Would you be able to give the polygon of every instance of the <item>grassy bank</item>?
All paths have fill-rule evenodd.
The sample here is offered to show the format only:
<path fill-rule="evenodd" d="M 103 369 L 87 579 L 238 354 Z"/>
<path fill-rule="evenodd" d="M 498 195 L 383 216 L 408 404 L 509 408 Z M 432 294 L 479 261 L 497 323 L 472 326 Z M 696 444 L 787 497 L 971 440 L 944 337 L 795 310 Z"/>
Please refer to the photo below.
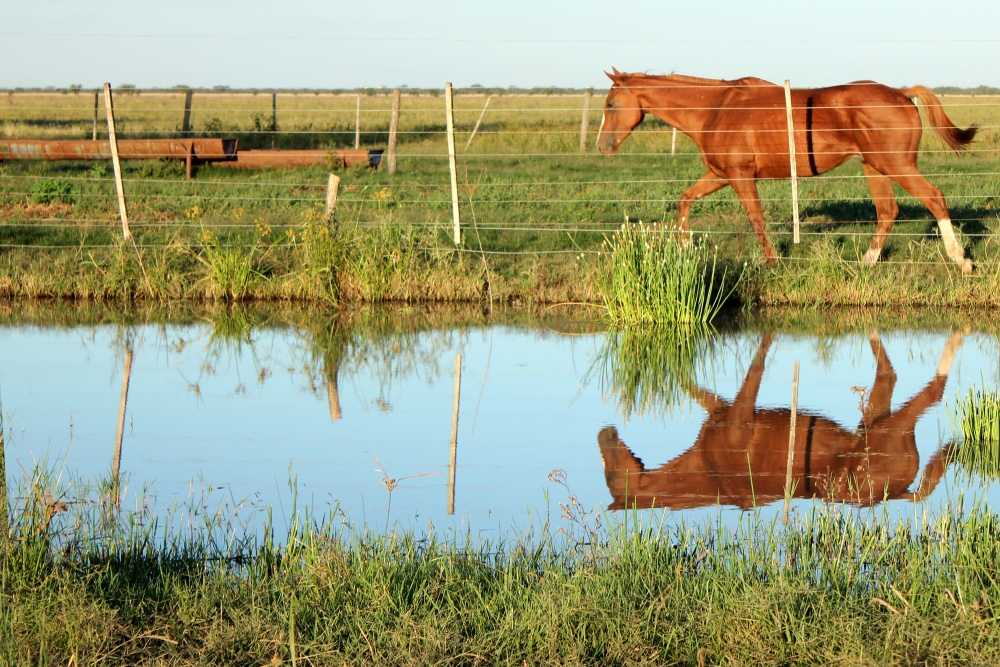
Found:
<path fill-rule="evenodd" d="M 459 301 L 506 303 L 597 302 L 599 298 L 593 279 L 605 239 L 625 219 L 674 225 L 677 198 L 705 169 L 691 141 L 681 135 L 676 156 L 669 155 L 670 127 L 648 118 L 611 161 L 578 146 L 581 98 L 570 96 L 495 97 L 473 142 L 464 147 L 486 98 L 460 95 L 456 101 L 462 241 L 457 247 L 450 241 L 451 203 L 440 97 L 404 96 L 398 174 L 360 169 L 343 170 L 336 233 L 322 223 L 327 167 L 249 172 L 206 166 L 188 183 L 179 162 L 127 162 L 124 179 L 137 246 L 122 243 L 110 166 L 98 163 L 7 163 L 0 171 L 0 296 L 175 301 L 229 299 L 293 300 L 326 302 Z M 948 153 L 934 134 L 924 134 L 920 168 L 944 191 L 963 244 L 976 263 L 977 274 L 964 280 L 943 255 L 935 223 L 921 204 L 898 190 L 901 212 L 878 267 L 863 270 L 858 263 L 874 231 L 875 210 L 858 164 L 800 182 L 803 244 L 791 244 L 789 183 L 760 182 L 760 192 L 772 239 L 784 261 L 775 269 L 760 266 L 760 251 L 735 195 L 728 189 L 695 204 L 691 217 L 695 231 L 707 235 L 722 268 L 750 267 L 735 300 L 765 305 L 999 305 L 1000 256 L 997 252 L 997 134 L 987 128 L 969 153 Z M 337 148 L 353 142 L 354 96 L 290 96 L 279 115 L 278 146 L 285 148 Z M 17 96 L 0 105 L 5 136 L 74 136 L 85 134 L 92 112 L 90 96 Z M 273 132 L 260 124 L 270 96 L 210 96 L 194 113 L 195 133 L 237 135 L 244 146 L 268 145 Z M 121 98 L 123 136 L 175 136 L 182 97 L 137 95 Z M 996 127 L 1000 113 L 992 98 L 945 98 L 950 116 L 961 126 L 975 121 Z M 363 97 L 363 146 L 384 143 L 391 102 L 385 95 Z"/>
<path fill-rule="evenodd" d="M 402 530 L 381 536 L 353 526 L 337 514 L 324 520 L 294 512 L 287 527 L 255 526 L 250 512 L 193 498 L 167 516 L 152 517 L 148 509 L 117 509 L 110 485 L 55 487 L 41 475 L 38 486 L 14 492 L 12 536 L 0 569 L 0 659 L 7 664 L 311 664 L 315 665 L 372 664 L 602 664 L 994 664 L 1000 657 L 1000 631 L 995 622 L 1000 518 L 989 509 L 949 507 L 911 522 L 848 507 L 818 505 L 785 525 L 748 514 L 735 526 L 667 526 L 652 516 L 625 516 L 595 534 L 577 522 L 562 533 L 542 524 L 533 532 L 483 542 L 475 536 L 419 535 Z"/>

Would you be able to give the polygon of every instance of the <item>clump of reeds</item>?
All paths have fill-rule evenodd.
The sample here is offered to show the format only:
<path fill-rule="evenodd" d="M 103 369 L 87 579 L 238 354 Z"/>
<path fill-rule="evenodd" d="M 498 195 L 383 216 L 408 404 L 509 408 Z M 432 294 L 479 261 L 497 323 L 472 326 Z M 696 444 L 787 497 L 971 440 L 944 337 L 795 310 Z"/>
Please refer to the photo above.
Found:
<path fill-rule="evenodd" d="M 640 221 L 637 225 L 627 222 L 611 236 L 606 238 L 598 263 L 596 278 L 597 290 L 612 322 L 621 325 L 648 323 L 707 323 L 717 314 L 734 290 L 725 288 L 726 273 L 717 275 L 717 248 L 710 248 L 705 238 L 688 238 L 690 234 L 664 224 L 646 224 Z"/>
<path fill-rule="evenodd" d="M 253 279 L 257 274 L 254 268 L 254 258 L 257 242 L 248 249 L 238 244 L 228 245 L 220 241 L 211 232 L 205 231 L 201 236 L 204 251 L 197 257 L 208 268 L 214 297 L 218 299 L 242 299 L 246 294 Z"/>
<path fill-rule="evenodd" d="M 950 459 L 965 471 L 980 477 L 991 479 L 1000 477 L 1000 391 L 969 388 L 968 392 L 958 400 L 955 406 L 949 411 L 948 416 L 953 432 L 960 438 L 960 442 L 951 448 Z"/>

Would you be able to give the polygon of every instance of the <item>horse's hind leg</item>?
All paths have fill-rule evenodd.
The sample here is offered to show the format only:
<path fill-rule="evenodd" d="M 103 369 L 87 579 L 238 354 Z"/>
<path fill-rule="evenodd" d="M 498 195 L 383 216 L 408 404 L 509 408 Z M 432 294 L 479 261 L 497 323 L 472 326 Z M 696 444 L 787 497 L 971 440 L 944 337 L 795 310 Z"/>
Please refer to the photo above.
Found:
<path fill-rule="evenodd" d="M 867 266 L 871 266 L 877 263 L 889 233 L 898 214 L 899 210 L 892 187 L 892 182 L 890 178 L 884 175 L 866 163 L 862 163 L 863 170 L 867 178 L 877 213 L 878 222 L 876 232 L 867 251 L 863 257 L 862 262 Z"/>
<path fill-rule="evenodd" d="M 956 239 L 943 193 L 927 181 L 925 177 L 913 166 L 898 166 L 889 173 L 890 178 L 899 184 L 914 197 L 922 202 L 936 218 L 947 254 L 962 270 L 966 274 L 971 274 L 973 270 L 973 265 L 971 260 L 965 258 L 963 248 Z"/>
<path fill-rule="evenodd" d="M 682 194 L 678 202 L 678 230 L 685 235 L 690 229 L 689 224 L 689 209 L 695 201 L 719 190 L 728 185 L 729 181 L 710 172 L 704 175 L 686 190 Z"/>
<path fill-rule="evenodd" d="M 752 173 L 743 173 L 736 175 L 730 176 L 729 183 L 737 194 L 750 220 L 752 226 L 763 251 L 766 263 L 773 266 L 777 261 L 777 254 L 770 242 L 766 232 L 766 223 L 760 203 L 755 179 Z"/>

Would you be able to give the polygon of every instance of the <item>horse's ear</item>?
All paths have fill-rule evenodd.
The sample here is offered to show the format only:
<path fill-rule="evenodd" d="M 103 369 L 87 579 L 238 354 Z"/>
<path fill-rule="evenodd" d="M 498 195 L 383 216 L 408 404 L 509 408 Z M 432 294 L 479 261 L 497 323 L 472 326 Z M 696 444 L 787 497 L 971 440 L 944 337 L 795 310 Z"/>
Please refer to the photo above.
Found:
<path fill-rule="evenodd" d="M 612 69 L 613 73 L 609 73 L 605 72 L 606 76 L 615 84 L 621 84 L 622 82 L 623 73 L 618 71 L 614 66 Z"/>

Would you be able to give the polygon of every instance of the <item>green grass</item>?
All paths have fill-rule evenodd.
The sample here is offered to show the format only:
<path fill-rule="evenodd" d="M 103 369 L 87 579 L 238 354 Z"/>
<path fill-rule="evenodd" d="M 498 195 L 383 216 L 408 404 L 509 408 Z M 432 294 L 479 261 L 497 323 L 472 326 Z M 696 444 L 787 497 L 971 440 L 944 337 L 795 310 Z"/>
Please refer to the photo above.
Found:
<path fill-rule="evenodd" d="M 949 457 L 962 469 L 974 476 L 987 479 L 1000 479 L 1000 394 L 995 390 L 969 388 L 968 392 L 959 398 L 948 413 L 952 429 L 958 438 L 957 444 L 953 445 Z"/>
<path fill-rule="evenodd" d="M 992 664 L 1000 657 L 995 563 L 1000 554 L 1000 517 L 984 506 L 954 503 L 910 521 L 849 507 L 817 504 L 794 516 L 788 526 L 749 512 L 727 527 L 712 523 L 673 525 L 655 512 L 607 517 L 604 529 L 570 523 L 562 532 L 547 523 L 489 540 L 470 534 L 420 535 L 398 526 L 388 533 L 374 533 L 336 512 L 322 517 L 292 506 L 283 526 L 269 513 L 197 495 L 156 517 L 145 504 L 118 508 L 110 481 L 67 483 L 38 468 L 13 494 L 11 546 L 0 566 L 0 660 L 7 664 L 60 665 L 134 664 L 173 665 L 315 664 L 578 664 L 611 665 L 714 664 Z"/>
<path fill-rule="evenodd" d="M 735 285 L 726 290 L 726 271 L 717 276 L 717 249 L 713 251 L 704 237 L 693 239 L 679 238 L 676 228 L 639 222 L 635 225 L 627 221 L 605 241 L 604 252 L 599 256 L 596 277 L 597 291 L 612 323 L 619 326 L 633 326 L 647 324 L 705 325 L 711 321 L 736 289 Z"/>

